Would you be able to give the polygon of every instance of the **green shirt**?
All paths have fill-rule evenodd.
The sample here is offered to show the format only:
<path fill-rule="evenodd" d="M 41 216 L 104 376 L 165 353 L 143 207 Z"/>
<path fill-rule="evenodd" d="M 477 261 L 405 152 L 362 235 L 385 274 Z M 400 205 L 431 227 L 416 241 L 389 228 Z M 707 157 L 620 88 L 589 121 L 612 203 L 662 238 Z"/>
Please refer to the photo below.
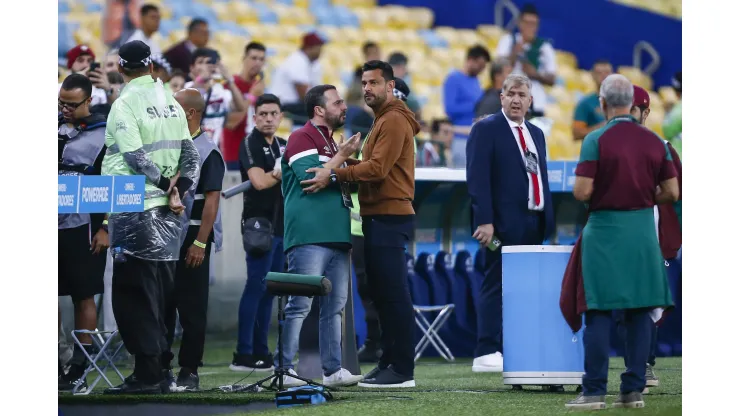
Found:
<path fill-rule="evenodd" d="M 574 111 L 573 119 L 574 123 L 582 123 L 587 127 L 591 127 L 605 121 L 604 113 L 601 110 L 598 95 L 599 94 L 593 93 L 582 98 L 577 105 Z"/>
<path fill-rule="evenodd" d="M 282 190 L 285 202 L 284 217 L 284 251 L 299 245 L 330 243 L 351 243 L 350 230 L 350 210 L 344 206 L 341 192 L 338 185 L 332 184 L 316 193 L 305 193 L 300 182 L 314 177 L 313 173 L 306 173 L 308 168 L 321 167 L 339 150 L 325 127 L 321 126 L 324 136 L 309 122 L 291 134 L 281 162 L 282 170 Z"/>

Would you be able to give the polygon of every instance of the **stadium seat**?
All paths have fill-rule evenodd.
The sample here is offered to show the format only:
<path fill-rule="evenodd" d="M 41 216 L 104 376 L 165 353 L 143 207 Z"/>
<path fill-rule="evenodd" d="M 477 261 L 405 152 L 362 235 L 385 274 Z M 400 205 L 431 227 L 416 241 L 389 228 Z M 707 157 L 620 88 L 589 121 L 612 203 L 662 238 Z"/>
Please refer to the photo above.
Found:
<path fill-rule="evenodd" d="M 617 68 L 617 72 L 623 75 L 629 79 L 632 83 L 637 85 L 649 91 L 653 89 L 653 83 L 652 78 L 643 72 L 638 68 L 627 66 L 621 66 Z"/>
<path fill-rule="evenodd" d="M 466 250 L 461 250 L 454 255 L 454 273 L 456 277 L 457 284 L 460 284 L 460 278 L 464 282 L 469 298 L 471 302 L 472 308 L 462 312 L 458 312 L 460 316 L 467 316 L 465 320 L 469 325 L 472 324 L 472 329 L 476 331 L 475 323 L 477 319 L 476 312 L 479 302 L 480 291 L 477 286 L 479 283 L 475 275 L 476 272 L 474 262 L 474 257 Z"/>
<path fill-rule="evenodd" d="M 353 303 L 354 323 L 357 345 L 358 349 L 363 344 L 367 336 L 367 325 L 365 319 L 365 310 L 359 294 L 359 288 L 354 263 L 351 267 L 352 275 L 352 291 Z"/>
<path fill-rule="evenodd" d="M 457 316 L 457 310 L 461 309 L 465 310 L 473 302 L 468 299 L 467 286 L 465 282 L 458 282 L 455 276 L 454 267 L 451 255 L 443 250 L 435 255 L 433 296 L 436 304 L 453 304 L 455 317 L 440 329 L 439 333 L 447 342 L 448 346 L 454 355 L 463 356 L 469 356 L 473 354 L 475 346 L 475 331 L 471 331 L 468 325 L 463 322 L 461 317 Z"/>
<path fill-rule="evenodd" d="M 448 347 L 442 340 L 439 334 L 440 330 L 451 315 L 455 305 L 444 302 L 439 305 L 435 296 L 435 257 L 427 253 L 420 253 L 414 267 L 416 279 L 413 284 L 423 287 L 425 284 L 428 289 L 430 297 L 426 305 L 420 305 L 414 304 L 415 318 L 417 325 L 421 330 L 423 334 L 422 339 L 417 343 L 415 360 L 421 357 L 430 344 L 433 346 L 437 353 L 448 361 L 454 361 L 454 357 Z M 437 294 L 436 297 L 441 297 L 441 294 Z M 429 319 L 433 316 L 433 320 Z"/>

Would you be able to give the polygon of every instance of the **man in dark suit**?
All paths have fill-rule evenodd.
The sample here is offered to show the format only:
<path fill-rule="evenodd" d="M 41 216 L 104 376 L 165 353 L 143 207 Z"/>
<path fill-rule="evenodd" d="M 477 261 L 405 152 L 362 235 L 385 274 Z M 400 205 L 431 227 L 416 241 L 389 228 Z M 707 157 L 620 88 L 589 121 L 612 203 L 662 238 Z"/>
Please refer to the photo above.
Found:
<path fill-rule="evenodd" d="M 191 80 L 189 76 L 193 52 L 198 48 L 205 48 L 209 39 L 209 30 L 207 21 L 199 18 L 194 18 L 188 26 L 188 38 L 176 44 L 164 53 L 165 58 L 170 64 L 173 69 L 178 69 L 187 75 L 186 82 Z"/>
<path fill-rule="evenodd" d="M 545 138 L 541 129 L 526 121 L 525 116 L 532 102 L 530 79 L 523 75 L 512 74 L 505 79 L 501 93 L 502 111 L 479 121 L 473 126 L 466 147 L 468 192 L 472 201 L 473 226 L 477 227 L 473 235 L 486 248 L 484 280 L 482 284 L 478 314 L 478 339 L 473 366 L 473 372 L 503 372 L 502 313 L 502 256 L 496 240 L 503 246 L 516 245 L 540 245 L 554 230 L 554 213 L 547 175 Z"/>

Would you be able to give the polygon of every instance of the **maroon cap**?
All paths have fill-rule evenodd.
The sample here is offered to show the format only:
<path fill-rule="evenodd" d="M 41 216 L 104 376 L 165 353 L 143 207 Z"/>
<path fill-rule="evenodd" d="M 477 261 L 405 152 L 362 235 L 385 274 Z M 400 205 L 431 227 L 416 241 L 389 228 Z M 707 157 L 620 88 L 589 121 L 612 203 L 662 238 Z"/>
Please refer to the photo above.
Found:
<path fill-rule="evenodd" d="M 86 45 L 78 45 L 71 49 L 67 53 L 67 65 L 68 69 L 71 69 L 73 64 L 79 56 L 86 55 L 90 55 L 94 61 L 95 55 L 91 48 Z"/>
<path fill-rule="evenodd" d="M 636 85 L 633 85 L 634 89 L 633 98 L 633 106 L 649 108 L 650 104 L 650 97 L 648 92 L 644 89 Z"/>
<path fill-rule="evenodd" d="M 314 33 L 309 33 L 305 35 L 304 36 L 302 42 L 302 48 L 306 48 L 310 47 L 323 45 L 325 42 L 318 34 Z"/>

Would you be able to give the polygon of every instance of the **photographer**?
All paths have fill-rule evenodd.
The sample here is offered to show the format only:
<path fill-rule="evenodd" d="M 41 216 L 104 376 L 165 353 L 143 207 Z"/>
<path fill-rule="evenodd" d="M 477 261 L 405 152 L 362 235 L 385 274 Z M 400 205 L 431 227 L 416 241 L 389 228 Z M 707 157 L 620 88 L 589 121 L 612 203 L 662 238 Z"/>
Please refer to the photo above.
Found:
<path fill-rule="evenodd" d="M 253 187 L 244 193 L 244 207 L 242 217 L 242 229 L 246 254 L 247 270 L 247 281 L 242 296 L 239 308 L 239 326 L 237 350 L 230 367 L 233 371 L 272 371 L 272 358 L 267 341 L 267 337 L 272 310 L 273 296 L 266 293 L 265 277 L 269 271 L 280 272 L 284 271 L 283 238 L 283 199 L 280 186 L 282 176 L 280 163 L 287 141 L 274 135 L 282 119 L 280 100 L 272 94 L 265 94 L 258 98 L 255 104 L 254 128 L 248 137 L 242 141 L 239 151 L 239 159 L 242 181 L 251 181 Z M 258 236 L 267 234 L 272 244 L 257 244 Z"/>

